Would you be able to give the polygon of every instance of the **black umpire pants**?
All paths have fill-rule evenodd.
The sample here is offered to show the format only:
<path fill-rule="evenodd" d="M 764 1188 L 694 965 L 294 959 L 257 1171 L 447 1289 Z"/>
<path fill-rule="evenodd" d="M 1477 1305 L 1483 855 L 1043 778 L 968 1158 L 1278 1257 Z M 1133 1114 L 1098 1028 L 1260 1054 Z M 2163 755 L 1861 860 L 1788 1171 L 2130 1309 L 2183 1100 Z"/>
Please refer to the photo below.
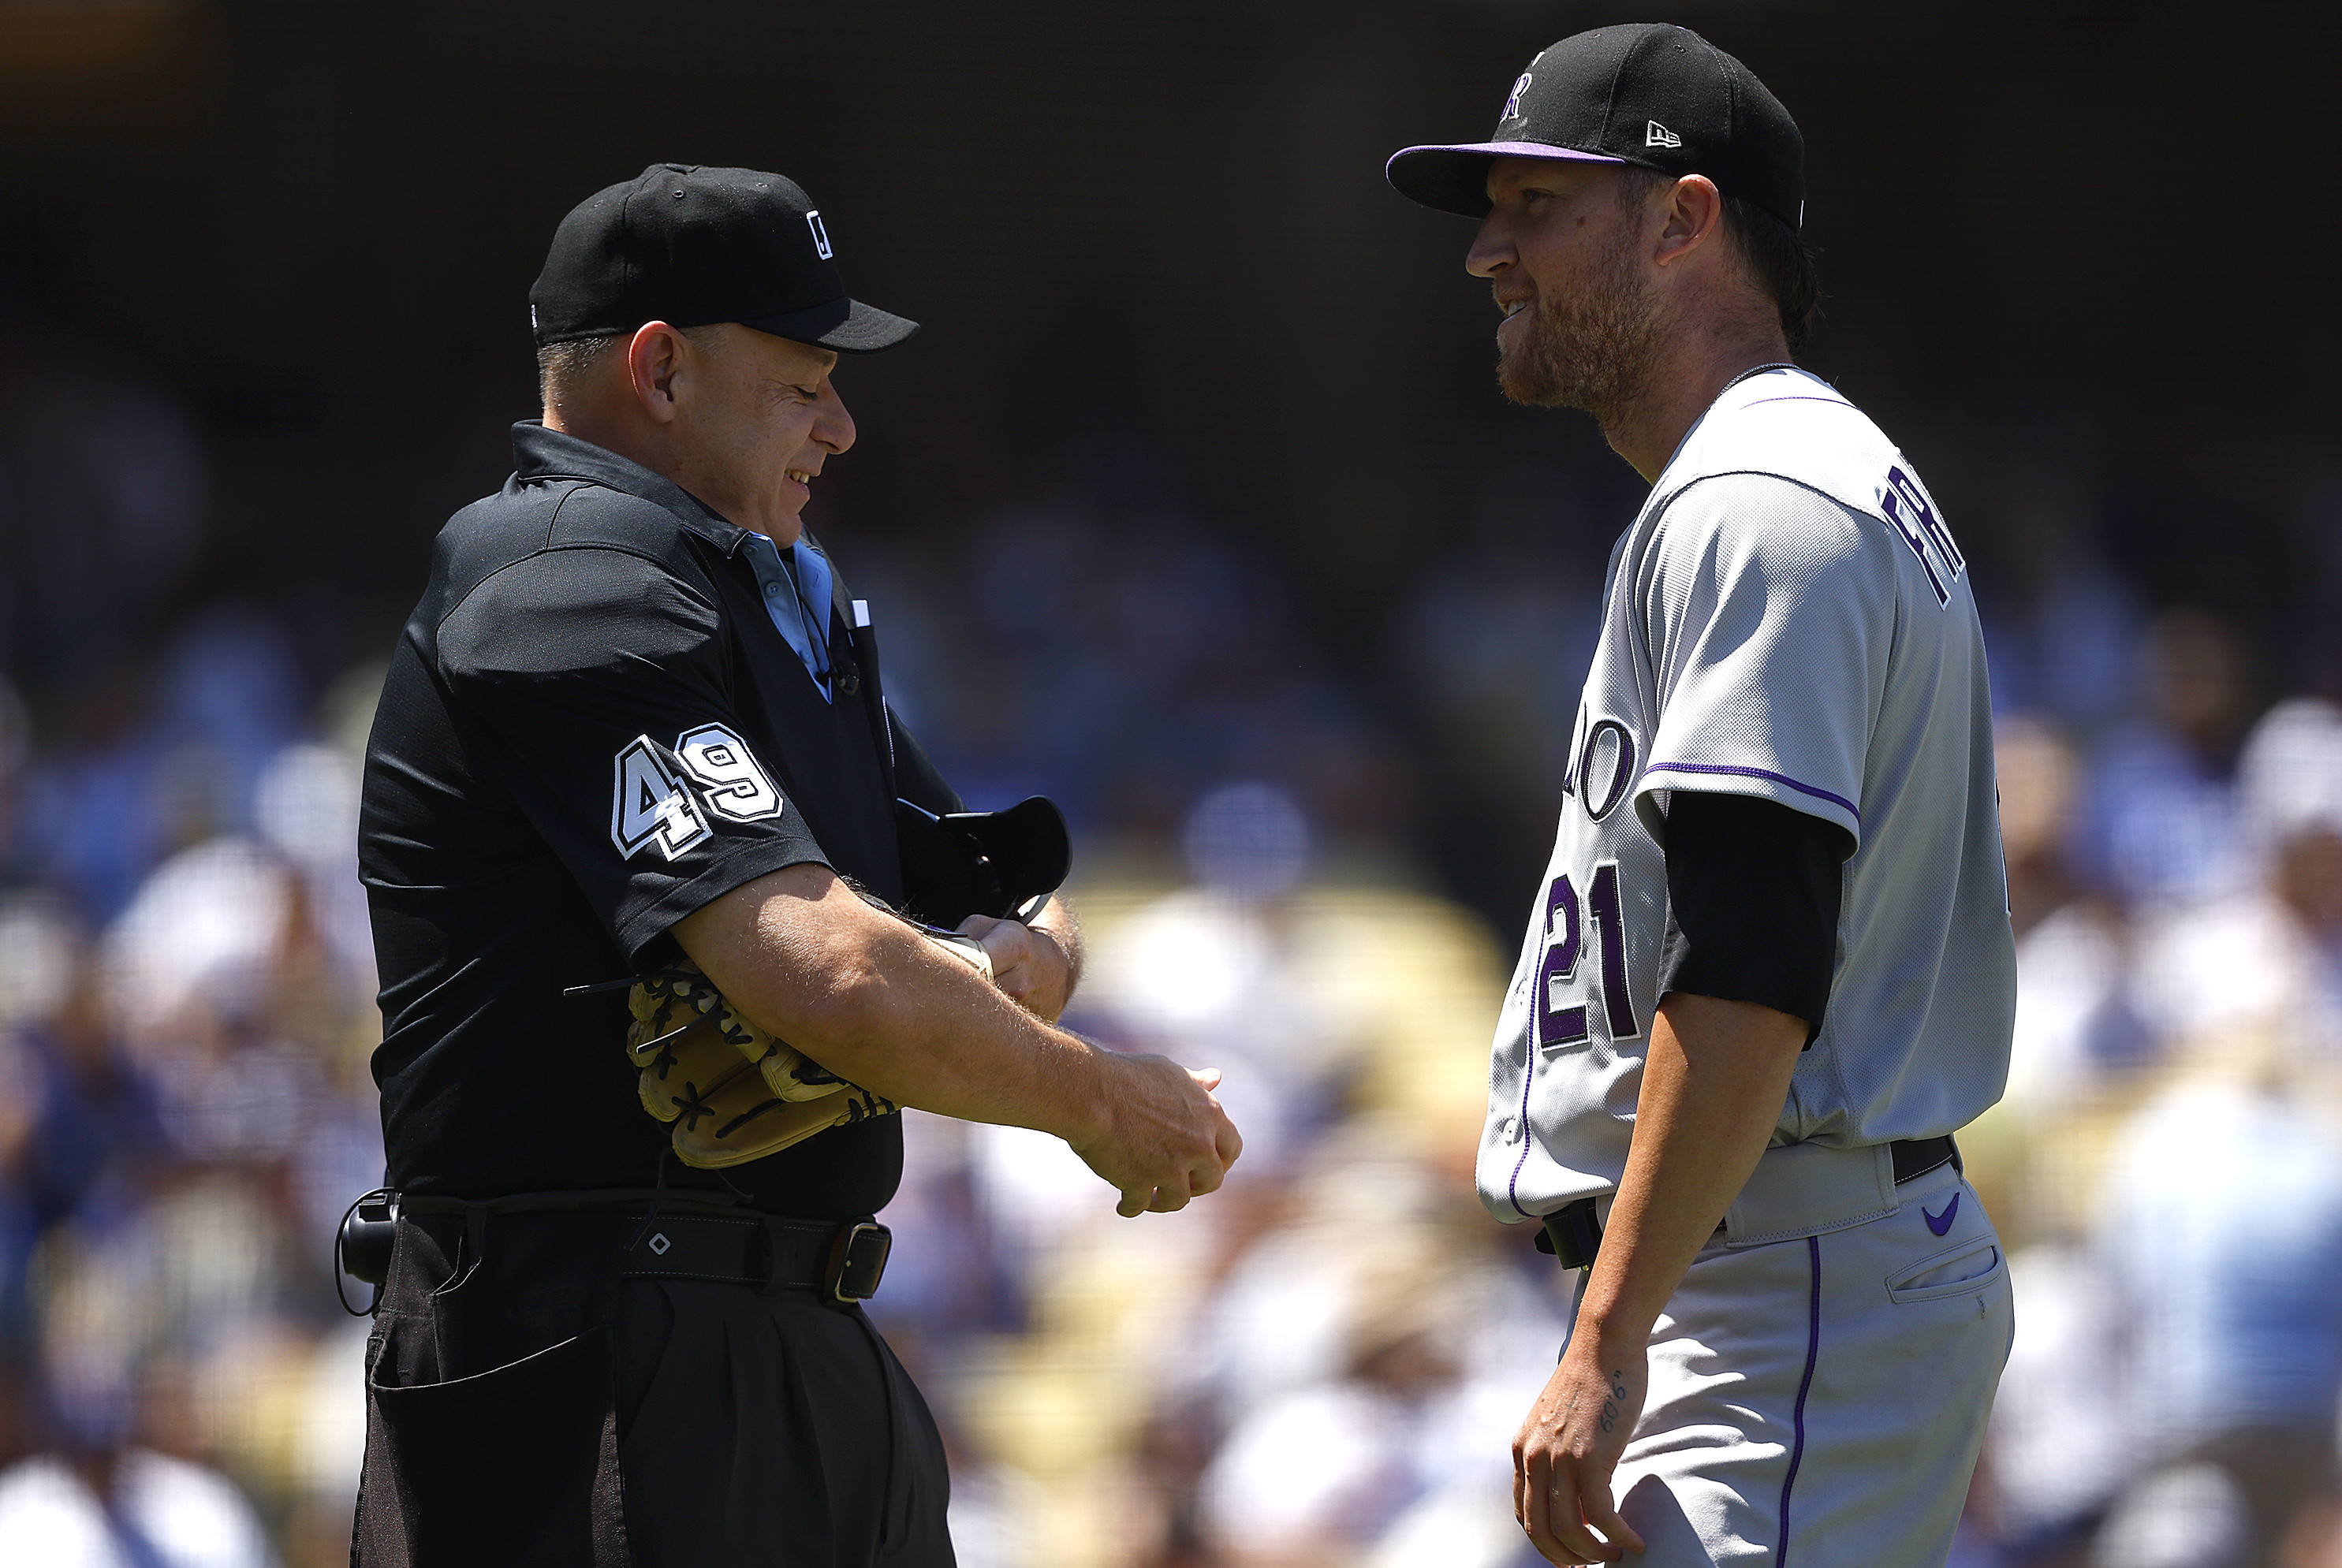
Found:
<path fill-rule="evenodd" d="M 816 1291 L 619 1276 L 604 1226 L 560 1213 L 403 1216 L 367 1358 L 368 1433 L 353 1548 L 354 1568 L 440 1568 L 470 1563 L 563 1568 L 953 1568 L 946 1520 L 948 1483 L 941 1438 L 922 1397 L 861 1309 L 826 1305 Z"/>

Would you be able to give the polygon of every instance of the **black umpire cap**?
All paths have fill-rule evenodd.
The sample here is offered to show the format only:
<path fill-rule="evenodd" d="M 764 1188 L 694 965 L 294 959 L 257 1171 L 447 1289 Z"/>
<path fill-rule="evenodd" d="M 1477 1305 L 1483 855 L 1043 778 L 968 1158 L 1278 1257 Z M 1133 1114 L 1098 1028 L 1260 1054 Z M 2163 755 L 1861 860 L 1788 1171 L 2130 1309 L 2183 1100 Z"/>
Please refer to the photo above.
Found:
<path fill-rule="evenodd" d="M 1401 193 L 1426 205 L 1477 218 L 1489 213 L 1486 179 L 1494 157 L 1511 156 L 1630 165 L 1673 175 L 1704 174 L 1726 195 L 1753 202 L 1796 229 L 1802 227 L 1804 201 L 1802 135 L 1784 106 L 1741 62 L 1686 28 L 1665 24 L 1629 24 L 1594 29 L 1560 40 L 1540 53 L 1516 78 L 1488 142 L 1404 148 L 1388 161 L 1386 175 Z"/>
<path fill-rule="evenodd" d="M 810 345 L 849 353 L 875 352 L 900 343 L 916 330 L 916 324 L 848 297 L 835 263 L 827 225 L 800 186 L 776 173 L 662 163 L 587 198 L 563 218 L 530 296 L 532 325 L 537 345 L 634 331 L 655 318 L 682 328 L 728 322 Z"/>

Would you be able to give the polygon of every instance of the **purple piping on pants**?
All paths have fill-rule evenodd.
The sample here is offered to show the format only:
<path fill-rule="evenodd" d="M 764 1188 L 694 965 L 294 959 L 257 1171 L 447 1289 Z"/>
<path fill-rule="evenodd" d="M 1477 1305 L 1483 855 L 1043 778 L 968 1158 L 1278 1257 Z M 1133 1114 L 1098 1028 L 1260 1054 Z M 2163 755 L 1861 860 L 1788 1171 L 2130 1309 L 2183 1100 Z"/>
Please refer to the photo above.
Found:
<path fill-rule="evenodd" d="M 1787 775 L 1757 768 L 1719 764 L 1706 764 L 1680 762 L 1652 763 L 1646 769 L 1643 777 L 1663 772 L 1743 776 L 1764 779 L 1784 784 L 1809 796 L 1828 801 L 1847 810 L 1858 826 L 1861 814 L 1855 804 L 1833 793 L 1807 784 Z"/>
<path fill-rule="evenodd" d="M 1519 1203 L 1517 1197 L 1517 1182 L 1526 1162 L 1530 1146 L 1526 1115 L 1537 1051 L 1533 1035 L 1525 1060 L 1522 1105 L 1518 1132 L 1522 1141 L 1522 1150 L 1508 1183 L 1508 1201 L 1523 1217 L 1529 1217 L 1528 1213 Z"/>
<path fill-rule="evenodd" d="M 1820 1325 L 1820 1303 L 1821 1283 L 1817 1236 L 1808 1236 L 1807 1240 L 1811 1270 L 1808 1351 L 1794 1412 L 1794 1443 L 1781 1493 L 1779 1534 L 1774 1568 L 1787 1568 L 1790 1531 L 1790 1499 L 1792 1487 L 1800 1465 L 1805 1440 L 1804 1415 L 1806 1402 L 1817 1363 Z"/>

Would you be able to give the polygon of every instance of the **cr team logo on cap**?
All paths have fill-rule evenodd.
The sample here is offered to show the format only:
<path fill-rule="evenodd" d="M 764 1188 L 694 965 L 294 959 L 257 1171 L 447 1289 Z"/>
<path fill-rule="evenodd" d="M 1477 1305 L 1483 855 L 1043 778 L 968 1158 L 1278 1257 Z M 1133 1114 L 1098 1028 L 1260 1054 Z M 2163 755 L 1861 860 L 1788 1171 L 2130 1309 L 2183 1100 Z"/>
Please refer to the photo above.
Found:
<path fill-rule="evenodd" d="M 805 216 L 815 241 L 818 255 L 825 260 L 832 259 L 833 254 L 831 244 L 817 209 L 806 211 Z"/>
<path fill-rule="evenodd" d="M 1524 72 L 1513 85 L 1505 105 L 1503 117 L 1507 119 L 1518 117 L 1520 96 L 1532 84 L 1532 74 Z"/>

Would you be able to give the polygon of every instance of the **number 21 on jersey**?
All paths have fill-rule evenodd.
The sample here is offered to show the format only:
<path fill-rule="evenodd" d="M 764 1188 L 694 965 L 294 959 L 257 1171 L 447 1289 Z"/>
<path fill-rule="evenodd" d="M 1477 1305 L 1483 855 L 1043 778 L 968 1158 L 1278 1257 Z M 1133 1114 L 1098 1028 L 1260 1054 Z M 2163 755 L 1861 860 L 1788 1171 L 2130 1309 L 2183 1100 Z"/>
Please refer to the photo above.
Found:
<path fill-rule="evenodd" d="M 1587 967 L 1597 972 L 1607 1034 L 1613 1041 L 1635 1038 L 1641 1034 L 1628 993 L 1623 904 L 1617 864 L 1605 861 L 1594 869 L 1582 896 L 1570 874 L 1558 875 L 1547 888 L 1545 955 L 1538 975 L 1536 1034 L 1539 1045 L 1551 1050 L 1583 1044 L 1590 1038 L 1586 1004 L 1568 1000 L 1582 990 L 1575 982 L 1589 939 L 1598 950 L 1598 961 Z"/>

